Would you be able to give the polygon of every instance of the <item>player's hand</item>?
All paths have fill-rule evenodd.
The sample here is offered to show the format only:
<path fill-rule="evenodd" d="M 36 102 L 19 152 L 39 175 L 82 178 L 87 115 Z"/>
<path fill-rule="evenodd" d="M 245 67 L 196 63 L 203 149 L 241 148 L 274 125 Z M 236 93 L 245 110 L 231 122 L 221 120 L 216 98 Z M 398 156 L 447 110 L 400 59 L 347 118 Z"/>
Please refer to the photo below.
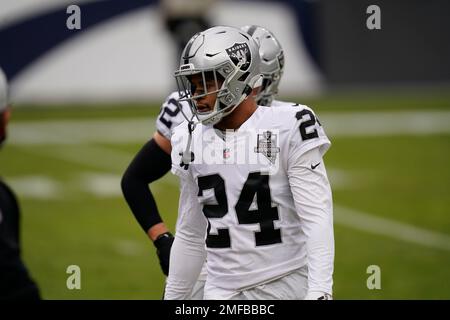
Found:
<path fill-rule="evenodd" d="M 157 237 L 157 238 L 154 242 L 154 244 L 157 249 L 157 253 L 162 271 L 167 277 L 169 270 L 170 251 L 173 243 L 174 239 L 173 235 L 169 232 L 166 232 Z"/>
<path fill-rule="evenodd" d="M 309 291 L 305 297 L 304 300 L 333 300 L 332 296 L 329 294 L 324 292 L 316 291 Z"/>

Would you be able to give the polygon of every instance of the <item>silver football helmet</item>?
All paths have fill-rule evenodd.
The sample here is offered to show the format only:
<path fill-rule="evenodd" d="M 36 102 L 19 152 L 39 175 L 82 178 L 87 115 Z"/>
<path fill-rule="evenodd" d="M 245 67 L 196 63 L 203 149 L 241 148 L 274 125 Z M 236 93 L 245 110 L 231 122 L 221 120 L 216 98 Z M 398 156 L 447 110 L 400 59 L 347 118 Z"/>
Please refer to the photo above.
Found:
<path fill-rule="evenodd" d="M 278 92 L 278 88 L 284 69 L 284 55 L 283 50 L 279 42 L 271 32 L 262 27 L 254 25 L 241 27 L 241 30 L 245 31 L 257 41 L 259 45 L 259 52 L 261 60 L 260 70 L 263 76 L 262 86 L 256 97 L 256 100 L 259 105 L 270 106 L 275 96 Z"/>
<path fill-rule="evenodd" d="M 259 50 L 257 42 L 245 32 L 237 28 L 226 26 L 216 26 L 194 35 L 187 44 L 183 51 L 179 68 L 174 73 L 177 83 L 181 101 L 187 101 L 191 107 L 193 115 L 200 122 L 206 125 L 212 125 L 218 123 L 221 119 L 229 114 L 245 99 L 249 96 L 256 83 L 261 79 Z M 216 95 L 213 109 L 209 110 L 198 106 L 198 101 L 209 95 Z"/>

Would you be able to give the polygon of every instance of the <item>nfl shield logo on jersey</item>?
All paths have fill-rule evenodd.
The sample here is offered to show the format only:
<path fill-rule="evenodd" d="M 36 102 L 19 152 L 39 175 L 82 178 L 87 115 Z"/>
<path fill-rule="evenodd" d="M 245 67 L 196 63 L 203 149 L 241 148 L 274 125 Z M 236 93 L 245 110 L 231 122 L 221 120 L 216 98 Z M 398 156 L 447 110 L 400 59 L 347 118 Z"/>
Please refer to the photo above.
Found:
<path fill-rule="evenodd" d="M 231 153 L 230 148 L 224 148 L 223 151 L 223 157 L 224 159 L 228 159 L 230 157 Z"/>
<path fill-rule="evenodd" d="M 261 134 L 257 134 L 257 145 L 254 150 L 257 153 L 262 153 L 273 165 L 275 162 L 277 157 L 277 153 L 279 153 L 280 149 L 277 145 L 277 135 L 272 133 L 271 131 L 266 131 Z"/>

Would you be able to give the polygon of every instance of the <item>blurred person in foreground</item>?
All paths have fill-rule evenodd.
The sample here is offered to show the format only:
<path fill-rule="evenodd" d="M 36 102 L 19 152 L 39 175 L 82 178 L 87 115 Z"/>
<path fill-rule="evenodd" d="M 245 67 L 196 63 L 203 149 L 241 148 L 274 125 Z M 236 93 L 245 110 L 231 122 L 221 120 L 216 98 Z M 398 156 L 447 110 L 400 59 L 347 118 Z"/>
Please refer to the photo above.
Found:
<path fill-rule="evenodd" d="M 21 257 L 20 230 L 20 211 L 16 197 L 12 190 L 0 179 L 0 300 L 7 300 L 11 301 L 24 300 L 40 300 L 40 295 L 39 290 L 36 284 L 31 278 Z M 6 128 L 10 114 L 10 109 L 8 105 L 8 99 L 7 95 L 8 91 L 7 80 L 2 70 L 0 68 L 0 149 L 6 138 Z"/>

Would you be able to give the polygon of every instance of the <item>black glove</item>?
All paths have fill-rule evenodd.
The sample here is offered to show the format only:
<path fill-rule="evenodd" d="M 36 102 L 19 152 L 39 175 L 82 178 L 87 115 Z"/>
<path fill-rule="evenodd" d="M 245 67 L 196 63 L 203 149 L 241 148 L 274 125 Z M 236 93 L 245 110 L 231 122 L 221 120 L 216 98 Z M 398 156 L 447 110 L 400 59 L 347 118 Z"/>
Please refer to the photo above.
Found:
<path fill-rule="evenodd" d="M 169 231 L 158 236 L 156 240 L 155 239 L 154 244 L 157 249 L 157 253 L 160 263 L 161 268 L 163 272 L 167 277 L 169 270 L 170 251 L 174 240 L 173 236 Z"/>

